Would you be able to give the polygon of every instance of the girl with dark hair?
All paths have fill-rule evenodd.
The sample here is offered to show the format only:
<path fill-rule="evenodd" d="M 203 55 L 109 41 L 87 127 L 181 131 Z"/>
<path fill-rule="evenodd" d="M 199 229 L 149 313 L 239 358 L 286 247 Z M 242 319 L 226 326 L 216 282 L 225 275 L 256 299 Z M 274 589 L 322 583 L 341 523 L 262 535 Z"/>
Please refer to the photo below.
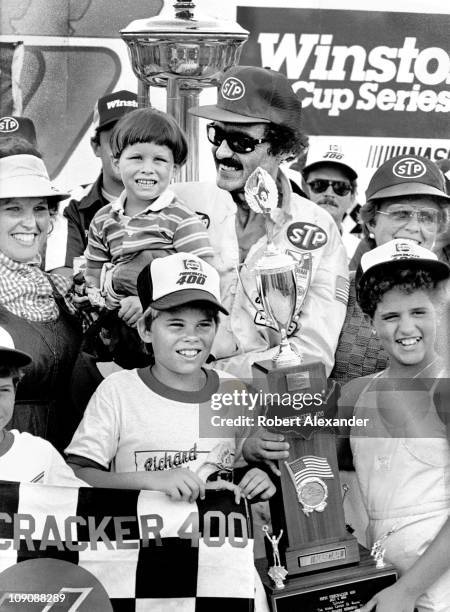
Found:
<path fill-rule="evenodd" d="M 368 516 L 368 542 L 385 550 L 386 559 L 398 569 L 400 578 L 396 584 L 380 592 L 361 608 L 361 612 L 368 612 L 376 607 L 377 612 L 446 612 L 450 598 L 450 564 L 448 554 L 448 544 L 450 536 L 450 501 L 448 477 L 450 468 L 449 418 L 442 390 L 442 378 L 448 378 L 448 358 L 437 353 L 435 347 L 437 331 L 445 333 L 439 319 L 446 305 L 446 287 L 443 281 L 449 277 L 450 268 L 433 253 L 411 241 L 396 239 L 367 253 L 361 259 L 362 274 L 357 287 L 358 303 L 368 316 L 390 360 L 387 368 L 376 374 L 351 381 L 343 388 L 340 403 L 340 414 L 365 419 L 366 426 L 350 428 L 350 444 L 357 477 Z M 343 441 L 340 450 L 342 455 L 347 440 Z"/>

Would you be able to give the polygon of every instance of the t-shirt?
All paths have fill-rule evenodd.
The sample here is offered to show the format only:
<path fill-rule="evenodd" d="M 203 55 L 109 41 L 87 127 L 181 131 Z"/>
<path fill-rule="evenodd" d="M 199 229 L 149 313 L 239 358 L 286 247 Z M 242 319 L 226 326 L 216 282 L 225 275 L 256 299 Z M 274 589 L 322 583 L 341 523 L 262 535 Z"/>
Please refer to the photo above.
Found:
<path fill-rule="evenodd" d="M 101 383 L 89 402 L 82 420 L 70 444 L 65 451 L 67 455 L 75 455 L 90 459 L 106 469 L 119 473 L 141 471 L 159 471 L 180 467 L 188 468 L 194 471 L 205 481 L 212 474 L 220 470 L 230 470 L 234 462 L 236 450 L 245 431 L 233 423 L 220 427 L 212 424 L 218 422 L 222 411 L 219 402 L 213 406 L 210 398 L 216 399 L 223 393 L 232 394 L 234 390 L 242 391 L 244 385 L 232 376 L 205 369 L 206 382 L 203 388 L 197 392 L 178 391 L 166 386 L 155 378 L 148 367 L 141 370 L 125 370 L 112 374 Z M 229 414 L 231 407 L 223 407 Z"/>
<path fill-rule="evenodd" d="M 0 480 L 77 487 L 88 485 L 76 477 L 74 473 L 51 443 L 38 436 L 34 436 L 28 433 L 21 433 L 16 430 L 11 430 L 14 440 L 12 445 L 6 453 L 0 456 Z"/>

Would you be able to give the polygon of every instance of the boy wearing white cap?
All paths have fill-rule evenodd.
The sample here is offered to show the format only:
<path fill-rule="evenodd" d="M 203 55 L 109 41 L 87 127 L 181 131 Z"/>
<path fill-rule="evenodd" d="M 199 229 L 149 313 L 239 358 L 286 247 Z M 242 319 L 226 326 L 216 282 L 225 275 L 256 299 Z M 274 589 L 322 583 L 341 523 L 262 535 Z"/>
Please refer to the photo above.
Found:
<path fill-rule="evenodd" d="M 4 328 L 0 327 L 0 480 L 78 487 L 86 485 L 76 478 L 73 472 L 50 442 L 39 437 L 13 430 L 5 429 L 13 414 L 17 386 L 23 374 L 23 369 L 31 363 L 31 356 L 26 353 L 15 348 L 12 337 Z"/>
<path fill-rule="evenodd" d="M 152 366 L 137 370 L 126 370 L 113 374 L 101 383 L 88 405 L 83 419 L 66 452 L 78 476 L 95 486 L 155 490 L 164 492 L 175 500 L 192 500 L 204 496 L 205 482 L 226 474 L 231 476 L 239 434 L 236 426 L 215 427 L 216 415 L 222 416 L 226 410 L 219 402 L 224 393 L 242 392 L 244 386 L 231 376 L 202 367 L 208 357 L 217 329 L 219 311 L 228 314 L 220 302 L 219 275 L 215 269 L 197 256 L 186 253 L 177 253 L 164 258 L 155 259 L 141 271 L 136 284 L 144 313 L 138 323 L 140 337 L 151 351 L 153 358 Z M 248 471 L 239 484 L 238 492 L 249 498 L 269 499 L 276 490 L 263 470 L 255 468 Z M 225 487 L 237 490 L 235 485 L 226 482 Z"/>

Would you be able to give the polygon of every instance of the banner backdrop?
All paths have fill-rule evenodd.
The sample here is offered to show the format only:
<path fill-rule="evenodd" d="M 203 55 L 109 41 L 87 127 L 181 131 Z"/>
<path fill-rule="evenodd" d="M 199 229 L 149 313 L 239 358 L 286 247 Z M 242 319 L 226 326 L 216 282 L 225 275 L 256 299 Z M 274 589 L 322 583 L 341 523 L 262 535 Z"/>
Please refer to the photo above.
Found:
<path fill-rule="evenodd" d="M 309 132 L 318 135 L 368 136 L 372 135 L 394 137 L 439 138 L 449 133 L 448 116 L 450 109 L 450 63 L 448 37 L 450 16 L 446 15 L 348 10 L 279 9 L 275 8 L 239 7 L 237 17 L 240 24 L 252 32 L 242 54 L 241 63 L 267 66 L 286 75 L 302 99 Z"/>
<path fill-rule="evenodd" d="M 253 609 L 255 580 L 253 549 L 246 502 L 236 505 L 231 492 L 207 491 L 206 499 L 197 503 L 173 502 L 165 495 L 157 492 L 82 488 L 51 487 L 40 485 L 0 482 L 0 610 L 27 612 L 67 611 L 100 612 L 106 611 L 197 612 L 232 610 L 236 612 L 248 612 Z"/>
<path fill-rule="evenodd" d="M 237 21 L 251 33 L 239 63 L 269 67 L 286 75 L 301 98 L 304 110 L 304 130 L 318 142 L 340 144 L 353 153 L 358 172 L 361 193 L 375 169 L 389 158 L 406 153 L 423 155 L 435 161 L 450 157 L 450 129 L 448 120 L 450 109 L 450 65 L 449 46 L 450 14 L 437 14 L 359 10 L 246 6 L 237 6 Z"/>

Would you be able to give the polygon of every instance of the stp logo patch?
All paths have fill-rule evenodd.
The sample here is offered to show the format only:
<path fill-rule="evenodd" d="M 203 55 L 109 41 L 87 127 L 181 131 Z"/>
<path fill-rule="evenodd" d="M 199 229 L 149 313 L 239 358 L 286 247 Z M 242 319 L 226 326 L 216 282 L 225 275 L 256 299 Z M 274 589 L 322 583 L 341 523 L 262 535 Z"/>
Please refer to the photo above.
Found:
<path fill-rule="evenodd" d="M 15 132 L 19 128 L 19 124 L 15 118 L 6 116 L 7 117 L 2 117 L 0 120 L 0 132 L 3 133 L 10 133 Z"/>
<path fill-rule="evenodd" d="M 400 178 L 418 178 L 422 176 L 426 173 L 426 167 L 424 163 L 420 160 L 413 158 L 403 158 L 394 164 L 392 171 L 394 175 Z"/>
<path fill-rule="evenodd" d="M 302 250 L 311 251 L 322 247 L 327 243 L 328 237 L 326 232 L 318 226 L 311 223 L 301 222 L 294 222 L 286 229 L 286 235 L 290 243 L 295 247 Z"/>
<path fill-rule="evenodd" d="M 233 77 L 228 77 L 223 83 L 221 89 L 221 93 L 224 98 L 231 101 L 239 100 L 244 96 L 245 92 L 245 88 L 244 84 L 240 79 Z"/>

